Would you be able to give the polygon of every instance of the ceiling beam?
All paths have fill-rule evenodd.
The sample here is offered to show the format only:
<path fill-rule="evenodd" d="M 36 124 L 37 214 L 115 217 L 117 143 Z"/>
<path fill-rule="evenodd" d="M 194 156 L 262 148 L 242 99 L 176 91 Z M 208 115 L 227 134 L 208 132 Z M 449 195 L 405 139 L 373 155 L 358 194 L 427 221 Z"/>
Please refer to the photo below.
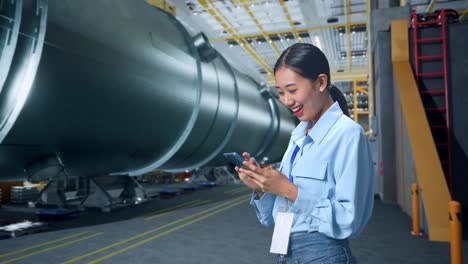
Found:
<path fill-rule="evenodd" d="M 215 18 L 218 23 L 220 23 L 223 28 L 233 36 L 233 39 L 237 41 L 254 59 L 266 71 L 268 75 L 272 75 L 272 68 L 265 61 L 256 51 L 254 47 L 252 47 L 250 43 L 236 33 L 234 27 L 228 25 L 229 21 L 215 5 L 212 0 L 199 0 L 199 2 L 212 17 Z M 212 7 L 213 8 L 209 8 L 208 1 Z"/>
<path fill-rule="evenodd" d="M 243 3 L 244 3 L 244 7 L 246 11 L 255 23 L 259 29 L 261 31 L 262 35 L 265 39 L 271 46 L 276 52 L 279 56 L 281 53 L 281 52 L 276 44 L 271 40 L 269 36 L 266 32 L 261 24 L 250 9 L 249 5 L 247 4 L 245 4 L 248 0 L 239 0 Z"/>
<path fill-rule="evenodd" d="M 375 116 L 374 93 L 375 89 L 374 88 L 374 77 L 373 68 L 374 70 L 373 61 L 373 54 L 371 46 L 371 32 L 369 28 L 367 31 L 367 47 L 368 53 L 367 51 L 368 67 L 368 99 L 369 123 L 369 131 L 372 135 L 375 132 L 372 130 L 373 124 L 373 117 Z M 366 10 L 367 12 L 366 16 L 369 25 L 370 23 L 371 7 L 371 0 L 366 0 Z"/>
<path fill-rule="evenodd" d="M 333 9 L 336 8 L 342 8 L 346 6 L 344 5 L 332 5 L 329 7 Z M 355 3 L 353 4 L 352 2 L 351 6 L 364 6 L 366 5 L 365 1 L 364 3 Z"/>
<path fill-rule="evenodd" d="M 330 76 L 331 82 L 349 81 L 353 81 L 357 79 L 362 80 L 367 80 L 368 76 L 368 72 L 366 71 L 361 71 L 359 72 L 349 72 L 331 73 Z M 270 76 L 272 77 L 268 78 L 267 83 L 270 87 L 275 85 L 275 81 L 274 76 Z"/>
<path fill-rule="evenodd" d="M 285 4 L 284 0 L 280 0 L 280 3 L 283 9 L 283 11 L 286 16 L 292 30 L 292 32 L 294 36 L 298 41 L 298 42 L 302 42 L 302 40 L 297 31 L 293 21 L 292 20 L 287 7 Z"/>
<path fill-rule="evenodd" d="M 347 27 L 348 24 L 337 24 L 333 25 L 329 25 L 310 27 L 305 28 L 297 29 L 296 30 L 299 34 L 302 33 L 310 31 L 314 31 L 333 28 L 340 28 Z M 273 35 L 284 34 L 293 33 L 289 30 L 284 30 L 280 31 L 274 31 L 264 32 L 268 35 Z M 264 35 L 260 34 L 246 34 L 242 35 L 238 35 L 239 37 L 244 38 L 252 38 L 261 37 Z M 214 41 L 228 41 L 233 40 L 233 37 L 223 37 L 219 38 L 210 38 L 209 40 L 213 42 Z M 349 23 L 349 26 L 361 26 L 366 25 L 366 22 L 352 22 L 354 23 Z"/>
<path fill-rule="evenodd" d="M 357 79 L 367 79 L 368 77 L 368 72 L 366 71 L 362 71 L 358 72 L 347 72 L 335 73 L 331 73 L 331 77 L 330 77 L 332 82 L 343 81 L 349 81 Z"/>
<path fill-rule="evenodd" d="M 437 0 L 431 0 L 430 4 L 427 6 L 429 7 L 427 7 L 425 12 L 428 13 L 432 13 L 433 9 L 434 9 L 435 5 L 437 2 Z"/>
<path fill-rule="evenodd" d="M 468 10 L 461 10 L 463 11 L 459 12 L 460 16 L 459 19 L 461 22 L 464 21 L 465 17 L 468 13 Z"/>
<path fill-rule="evenodd" d="M 346 0 L 346 25 L 347 43 L 347 51 L 348 67 L 348 71 L 352 71 L 351 48 L 351 37 L 350 30 L 351 32 L 350 19 L 351 6 L 351 2 L 350 0 Z"/>

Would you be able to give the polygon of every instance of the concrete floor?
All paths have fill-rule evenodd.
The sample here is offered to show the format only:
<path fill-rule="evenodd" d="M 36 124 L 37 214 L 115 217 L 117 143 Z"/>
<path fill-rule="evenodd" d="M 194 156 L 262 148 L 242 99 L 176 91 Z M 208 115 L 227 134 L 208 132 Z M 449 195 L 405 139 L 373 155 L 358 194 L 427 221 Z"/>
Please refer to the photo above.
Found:
<path fill-rule="evenodd" d="M 155 199 L 136 207 L 122 208 L 106 213 L 95 210 L 86 211 L 77 218 L 56 222 L 49 222 L 48 231 L 9 239 L 0 240 L 0 263 L 188 263 L 275 263 L 275 256 L 269 253 L 269 249 L 272 230 L 263 227 L 257 222 L 253 208 L 248 203 L 250 191 L 239 185 L 228 185 L 177 196 L 170 199 Z M 386 205 L 377 200 L 370 224 L 360 237 L 351 241 L 351 248 L 359 263 L 450 263 L 449 245 L 444 243 L 429 242 L 426 236 L 414 237 L 410 235 L 410 220 L 396 205 Z M 13 217 L 25 218 L 32 215 L 28 210 L 12 213 L 5 209 L 0 210 L 0 218 Z M 466 244 L 463 252 L 468 252 Z"/>

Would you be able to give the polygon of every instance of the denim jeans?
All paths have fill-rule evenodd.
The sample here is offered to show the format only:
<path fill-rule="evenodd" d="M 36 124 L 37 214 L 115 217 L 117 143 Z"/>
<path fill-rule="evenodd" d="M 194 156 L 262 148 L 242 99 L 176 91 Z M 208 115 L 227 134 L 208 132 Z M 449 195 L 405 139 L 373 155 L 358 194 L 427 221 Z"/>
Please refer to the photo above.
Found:
<path fill-rule="evenodd" d="M 355 264 L 356 262 L 350 251 L 347 239 L 343 240 L 332 239 L 318 232 L 307 233 L 293 233 L 290 238 L 288 251 L 288 255 L 278 255 L 277 264 L 321 264 Z"/>

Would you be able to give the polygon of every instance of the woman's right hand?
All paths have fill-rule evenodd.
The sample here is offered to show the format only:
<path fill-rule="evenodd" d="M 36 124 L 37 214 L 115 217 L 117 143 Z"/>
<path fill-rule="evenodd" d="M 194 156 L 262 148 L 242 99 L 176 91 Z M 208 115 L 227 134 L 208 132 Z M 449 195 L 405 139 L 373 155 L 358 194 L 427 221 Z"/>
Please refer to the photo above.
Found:
<path fill-rule="evenodd" d="M 263 193 L 258 185 L 253 181 L 252 180 L 250 176 L 249 176 L 245 173 L 241 172 L 240 168 L 236 166 L 235 169 L 238 172 L 240 180 L 251 189 L 257 192 L 260 196 L 264 194 Z M 247 167 L 249 164 L 260 167 L 256 161 L 255 158 L 252 158 L 249 153 L 245 152 L 242 155 L 245 159 L 244 163 Z"/>

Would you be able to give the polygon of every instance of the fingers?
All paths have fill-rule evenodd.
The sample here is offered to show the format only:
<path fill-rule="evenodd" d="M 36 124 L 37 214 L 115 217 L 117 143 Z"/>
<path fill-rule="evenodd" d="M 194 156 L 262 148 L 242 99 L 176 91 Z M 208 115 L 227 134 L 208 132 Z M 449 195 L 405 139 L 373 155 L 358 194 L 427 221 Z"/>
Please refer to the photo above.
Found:
<path fill-rule="evenodd" d="M 239 177 L 240 180 L 250 188 L 253 190 L 260 191 L 260 189 L 256 181 L 252 180 L 254 179 L 246 173 L 248 170 L 243 169 L 236 166 L 235 169 L 238 173 Z"/>
<path fill-rule="evenodd" d="M 243 173 L 245 173 L 248 177 L 248 179 L 253 180 L 256 182 L 263 182 L 264 178 L 264 175 L 253 170 L 249 170 L 242 168 L 240 168 L 240 172 Z M 256 168 L 258 171 L 258 167 L 252 167 L 255 169 Z"/>
<path fill-rule="evenodd" d="M 240 168 L 236 166 L 235 169 L 238 173 L 239 174 L 239 178 L 242 180 L 248 177 L 248 176 L 245 172 L 241 171 L 241 170 Z"/>
<path fill-rule="evenodd" d="M 252 158 L 248 152 L 243 152 L 242 155 L 246 161 L 248 161 L 259 167 L 259 165 L 253 156 Z"/>
<path fill-rule="evenodd" d="M 244 163 L 242 164 L 251 170 L 251 171 L 259 173 L 259 174 L 263 174 L 262 168 L 259 166 L 258 165 L 252 157 L 250 160 L 242 162 Z"/>
<path fill-rule="evenodd" d="M 258 167 L 260 167 L 260 165 L 259 165 L 254 157 L 253 157 L 249 159 L 249 161 L 256 165 Z"/>
<path fill-rule="evenodd" d="M 240 179 L 245 182 L 252 180 L 252 177 L 246 172 L 250 172 L 250 170 L 247 170 L 243 168 L 240 168 L 236 166 L 235 169 L 238 173 Z"/>
<path fill-rule="evenodd" d="M 240 168 L 240 171 L 246 176 L 245 179 L 246 180 L 254 182 L 256 185 L 261 186 L 262 184 L 262 182 L 263 176 L 256 173 L 250 170 L 245 170 L 247 169 Z"/>

